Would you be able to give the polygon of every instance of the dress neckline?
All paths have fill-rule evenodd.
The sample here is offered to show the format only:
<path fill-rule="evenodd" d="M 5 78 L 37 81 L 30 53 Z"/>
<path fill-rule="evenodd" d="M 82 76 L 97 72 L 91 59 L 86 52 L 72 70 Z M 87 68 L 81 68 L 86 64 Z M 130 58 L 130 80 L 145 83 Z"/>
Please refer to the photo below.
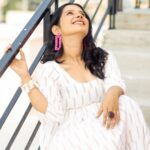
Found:
<path fill-rule="evenodd" d="M 82 82 L 75 79 L 66 71 L 60 66 L 57 62 L 53 61 L 54 66 L 55 66 L 66 76 L 72 81 L 75 83 L 80 84 L 90 84 L 98 80 L 100 78 L 97 77 L 94 79 L 87 81 Z"/>

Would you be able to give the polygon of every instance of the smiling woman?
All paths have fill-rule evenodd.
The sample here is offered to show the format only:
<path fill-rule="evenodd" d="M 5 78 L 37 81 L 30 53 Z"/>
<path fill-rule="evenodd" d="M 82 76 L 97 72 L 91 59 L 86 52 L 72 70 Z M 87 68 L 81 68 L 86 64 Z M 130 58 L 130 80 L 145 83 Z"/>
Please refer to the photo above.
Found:
<path fill-rule="evenodd" d="M 41 62 L 44 64 L 33 81 L 29 74 L 25 57 L 23 52 L 20 49 L 21 60 L 14 59 L 11 65 L 11 67 L 20 77 L 22 81 L 22 89 L 27 92 L 33 106 L 37 110 L 37 114 L 42 124 L 40 146 L 41 150 L 121 150 L 150 150 L 150 135 L 142 113 L 138 105 L 131 99 L 125 95 L 125 85 L 121 77 L 116 61 L 111 53 L 95 45 L 92 35 L 92 25 L 89 17 L 82 7 L 78 4 L 72 3 L 68 3 L 58 8 L 54 13 L 50 15 L 51 23 L 49 28 L 50 40 L 46 44 L 47 48 L 43 55 Z M 35 79 L 38 83 L 38 86 L 35 81 Z"/>

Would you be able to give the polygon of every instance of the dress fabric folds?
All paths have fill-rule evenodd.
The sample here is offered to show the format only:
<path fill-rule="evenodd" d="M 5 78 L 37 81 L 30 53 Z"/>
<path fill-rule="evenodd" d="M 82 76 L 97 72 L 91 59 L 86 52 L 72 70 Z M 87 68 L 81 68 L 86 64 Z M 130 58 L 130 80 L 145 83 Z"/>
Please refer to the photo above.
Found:
<path fill-rule="evenodd" d="M 106 129 L 102 124 L 102 116 L 99 118 L 96 117 L 105 92 L 112 86 L 120 86 L 125 92 L 125 84 L 121 78 L 119 69 L 115 60 L 112 54 L 110 52 L 108 59 L 105 70 L 105 81 L 98 78 L 87 82 L 81 82 L 77 81 L 70 76 L 61 66 L 54 61 L 50 61 L 44 64 L 38 73 L 36 80 L 38 81 L 40 90 L 44 94 L 48 101 L 48 107 L 46 113 L 44 114 L 37 112 L 37 113 L 42 124 L 40 131 L 40 146 L 41 150 L 150 150 L 150 134 L 142 113 L 140 108 L 136 102 L 129 97 L 125 95 L 120 96 L 119 100 L 120 122 L 112 129 Z"/>

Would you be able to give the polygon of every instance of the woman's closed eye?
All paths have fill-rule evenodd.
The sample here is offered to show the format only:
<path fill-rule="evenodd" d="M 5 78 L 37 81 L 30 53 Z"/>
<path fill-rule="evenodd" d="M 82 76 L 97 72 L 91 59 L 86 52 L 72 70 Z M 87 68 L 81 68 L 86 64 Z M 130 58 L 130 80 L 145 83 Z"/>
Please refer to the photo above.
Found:
<path fill-rule="evenodd" d="M 74 13 L 70 11 L 69 12 L 68 11 L 66 15 L 73 15 Z"/>
<path fill-rule="evenodd" d="M 69 11 L 65 14 L 68 15 L 74 15 L 74 13 L 75 12 Z M 84 17 L 85 17 L 85 13 L 83 12 L 78 12 Z"/>

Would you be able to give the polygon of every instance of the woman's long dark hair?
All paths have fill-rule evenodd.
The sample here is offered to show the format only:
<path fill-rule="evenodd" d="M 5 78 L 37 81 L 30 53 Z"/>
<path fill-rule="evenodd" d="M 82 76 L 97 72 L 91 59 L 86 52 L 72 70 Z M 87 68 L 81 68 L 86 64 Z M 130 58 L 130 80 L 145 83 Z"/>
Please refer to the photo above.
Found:
<path fill-rule="evenodd" d="M 85 15 L 89 22 L 89 29 L 88 33 L 84 39 L 83 40 L 83 45 L 84 45 L 81 58 L 83 59 L 85 63 L 85 67 L 87 67 L 91 72 L 93 74 L 101 79 L 104 79 L 105 77 L 104 73 L 104 69 L 107 58 L 108 53 L 101 48 L 100 47 L 96 47 L 92 34 L 92 25 L 89 17 L 82 7 L 82 6 L 76 3 L 66 3 L 57 9 L 54 13 L 50 15 L 50 19 L 51 21 L 49 29 L 50 36 L 50 40 L 46 43 L 46 47 L 47 47 L 41 59 L 42 64 L 43 63 L 54 60 L 57 62 L 57 59 L 61 57 L 63 54 L 64 53 L 63 46 L 61 47 L 60 51 L 56 51 L 54 50 L 55 44 L 55 37 L 51 30 L 53 25 L 58 25 L 63 10 L 66 6 L 71 5 L 75 5 L 81 8 L 85 14 Z"/>

